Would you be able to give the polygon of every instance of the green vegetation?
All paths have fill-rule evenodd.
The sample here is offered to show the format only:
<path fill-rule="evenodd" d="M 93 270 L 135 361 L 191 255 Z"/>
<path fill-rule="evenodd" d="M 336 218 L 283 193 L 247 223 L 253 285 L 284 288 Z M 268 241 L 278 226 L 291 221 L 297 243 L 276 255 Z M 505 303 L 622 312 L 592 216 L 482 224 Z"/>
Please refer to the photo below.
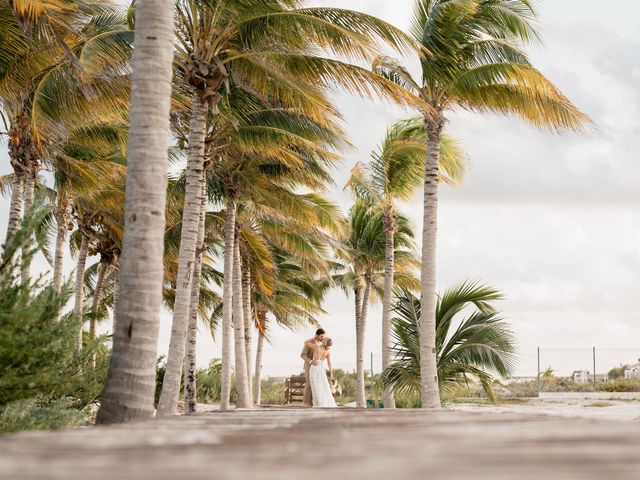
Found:
<path fill-rule="evenodd" d="M 473 282 L 465 282 L 447 290 L 439 297 L 436 309 L 436 341 L 438 378 L 441 390 L 445 392 L 467 384 L 474 379 L 480 382 L 488 398 L 495 400 L 492 372 L 505 377 L 512 371 L 515 359 L 515 346 L 513 336 L 508 326 L 495 309 L 492 303 L 502 298 L 502 294 L 493 288 Z M 394 349 L 395 361 L 384 373 L 383 382 L 398 392 L 418 394 L 420 385 L 420 351 L 418 339 L 418 327 L 420 320 L 420 301 L 412 293 L 404 291 L 399 294 L 394 310 L 397 316 L 393 319 L 395 343 Z M 462 318 L 457 318 L 472 308 L 471 312 Z"/>
<path fill-rule="evenodd" d="M 69 427 L 80 426 L 86 423 L 86 416 L 84 412 L 72 406 L 72 402 L 67 398 L 62 398 L 57 400 L 40 402 L 34 399 L 15 401 L 6 406 L 0 413 L 0 433 L 7 433 L 25 430 L 33 430 L 54 429 L 64 427 Z"/>
<path fill-rule="evenodd" d="M 85 416 L 80 412 L 98 399 L 103 387 L 109 356 L 104 344 L 105 338 L 93 339 L 86 335 L 85 347 L 80 355 L 75 355 L 76 333 L 79 329 L 79 319 L 72 313 L 63 313 L 71 294 L 71 288 L 66 284 L 58 294 L 52 284 L 40 279 L 31 280 L 27 283 L 20 282 L 20 263 L 16 255 L 25 238 L 29 238 L 46 213 L 40 200 L 26 216 L 20 229 L 4 248 L 0 256 L 0 360 L 0 431 L 12 431 L 23 429 L 53 428 L 68 425 L 75 425 Z M 95 368 L 91 365 L 94 354 L 96 358 Z"/>

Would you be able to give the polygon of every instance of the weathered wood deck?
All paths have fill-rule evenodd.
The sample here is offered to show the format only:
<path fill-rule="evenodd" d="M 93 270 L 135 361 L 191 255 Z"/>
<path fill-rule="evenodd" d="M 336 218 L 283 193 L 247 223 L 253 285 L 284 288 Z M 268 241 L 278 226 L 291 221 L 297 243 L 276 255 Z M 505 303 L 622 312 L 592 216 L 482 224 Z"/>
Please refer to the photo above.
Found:
<path fill-rule="evenodd" d="M 397 411 L 344 409 L 331 411 L 278 408 L 269 408 L 163 419 L 126 425 L 53 432 L 27 432 L 0 437 L 0 479 L 103 479 L 250 480 L 273 479 L 285 480 L 316 479 L 375 480 L 426 479 L 558 480 L 571 479 L 640 480 L 640 422 L 615 422 L 533 415 L 455 412 Z"/>

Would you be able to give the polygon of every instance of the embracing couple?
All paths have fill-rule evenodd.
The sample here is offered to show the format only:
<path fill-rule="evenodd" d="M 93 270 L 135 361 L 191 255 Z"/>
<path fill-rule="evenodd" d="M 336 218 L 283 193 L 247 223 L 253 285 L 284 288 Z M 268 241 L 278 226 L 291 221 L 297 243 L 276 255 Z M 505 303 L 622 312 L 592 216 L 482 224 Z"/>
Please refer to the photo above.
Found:
<path fill-rule="evenodd" d="M 332 408 L 337 407 L 329 382 L 325 365 L 325 359 L 330 374 L 332 377 L 332 370 L 330 353 L 329 351 L 333 343 L 331 339 L 327 337 L 323 329 L 318 329 L 315 336 L 305 342 L 301 357 L 304 361 L 305 371 L 305 376 L 304 405 L 322 408 Z"/>

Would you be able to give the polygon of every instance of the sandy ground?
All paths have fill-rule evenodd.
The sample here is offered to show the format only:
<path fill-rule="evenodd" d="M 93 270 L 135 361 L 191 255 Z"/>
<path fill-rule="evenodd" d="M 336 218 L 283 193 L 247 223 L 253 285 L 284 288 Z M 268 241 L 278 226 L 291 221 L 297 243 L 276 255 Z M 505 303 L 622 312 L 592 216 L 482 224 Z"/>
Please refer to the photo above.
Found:
<path fill-rule="evenodd" d="M 451 410 L 473 412 L 516 413 L 544 414 L 568 418 L 580 418 L 625 421 L 634 421 L 640 423 L 640 401 L 602 400 L 575 400 L 571 399 L 559 400 L 546 400 L 533 399 L 519 403 L 504 403 L 496 405 L 465 403 L 450 404 L 446 408 Z"/>

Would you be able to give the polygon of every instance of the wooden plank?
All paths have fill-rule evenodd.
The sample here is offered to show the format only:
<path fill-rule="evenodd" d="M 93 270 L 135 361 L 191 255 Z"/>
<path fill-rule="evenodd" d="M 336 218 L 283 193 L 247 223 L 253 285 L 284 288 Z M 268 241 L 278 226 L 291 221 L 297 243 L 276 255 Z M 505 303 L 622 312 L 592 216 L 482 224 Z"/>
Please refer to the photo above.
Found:
<path fill-rule="evenodd" d="M 293 480 L 321 476 L 359 480 L 395 480 L 425 478 L 453 480 L 540 480 L 637 480 L 640 469 L 640 422 L 598 421 L 526 414 L 374 409 L 298 409 L 289 407 L 224 412 L 160 419 L 124 425 L 51 432 L 26 432 L 0 437 L 0 478 L 19 480 L 43 479 L 52 480 L 86 479 L 99 480 L 181 479 L 198 480 L 220 479 Z"/>

